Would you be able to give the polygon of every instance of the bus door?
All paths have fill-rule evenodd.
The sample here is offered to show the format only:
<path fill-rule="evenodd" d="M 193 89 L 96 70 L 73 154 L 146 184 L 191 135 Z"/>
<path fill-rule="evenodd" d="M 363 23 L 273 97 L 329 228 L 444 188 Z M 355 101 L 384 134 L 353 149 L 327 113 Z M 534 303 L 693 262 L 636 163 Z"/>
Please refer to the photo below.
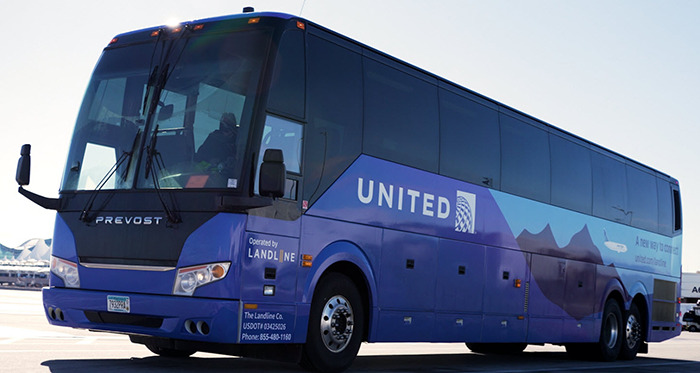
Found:
<path fill-rule="evenodd" d="M 274 200 L 271 206 L 249 210 L 243 245 L 241 276 L 241 298 L 243 310 L 240 342 L 289 342 L 295 326 L 296 311 L 295 302 L 297 273 L 300 264 L 299 241 L 301 226 L 301 212 L 298 200 L 298 187 L 301 183 L 301 148 L 302 124 L 271 115 L 266 118 L 259 154 L 264 154 L 266 149 L 282 149 L 286 171 L 285 195 Z M 258 173 L 262 162 L 262 155 L 258 162 Z M 258 176 L 256 172 L 256 194 Z"/>

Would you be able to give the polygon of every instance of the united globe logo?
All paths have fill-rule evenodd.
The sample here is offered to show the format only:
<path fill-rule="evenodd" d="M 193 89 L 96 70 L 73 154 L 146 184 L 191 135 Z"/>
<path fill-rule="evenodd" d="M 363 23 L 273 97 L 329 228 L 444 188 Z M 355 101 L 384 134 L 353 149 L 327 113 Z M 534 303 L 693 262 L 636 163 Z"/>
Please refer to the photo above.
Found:
<path fill-rule="evenodd" d="M 455 231 L 463 233 L 475 234 L 475 211 L 476 195 L 474 194 L 457 190 L 457 197 L 455 217 Z"/>

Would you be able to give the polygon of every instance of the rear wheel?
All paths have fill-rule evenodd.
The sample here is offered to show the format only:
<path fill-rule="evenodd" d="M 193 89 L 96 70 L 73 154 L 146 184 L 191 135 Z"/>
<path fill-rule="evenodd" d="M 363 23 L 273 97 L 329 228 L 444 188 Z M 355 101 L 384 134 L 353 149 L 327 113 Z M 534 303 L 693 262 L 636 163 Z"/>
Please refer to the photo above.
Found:
<path fill-rule="evenodd" d="M 698 330 L 698 328 L 694 325 L 692 325 L 688 327 L 688 330 L 691 332 L 697 332 Z"/>
<path fill-rule="evenodd" d="M 619 304 L 613 299 L 608 299 L 604 308 L 600 337 L 595 349 L 595 357 L 603 361 L 614 361 L 618 356 L 622 347 L 623 337 L 622 315 Z"/>
<path fill-rule="evenodd" d="M 347 276 L 337 273 L 331 273 L 321 278 L 314 294 L 311 306 L 306 344 L 304 345 L 301 365 L 306 368 L 324 372 L 338 372 L 347 369 L 355 359 L 361 343 L 364 326 L 364 311 L 361 296 L 355 285 Z"/>
<path fill-rule="evenodd" d="M 624 334 L 621 348 L 619 358 L 625 360 L 631 360 L 635 358 L 640 347 L 643 342 L 642 337 L 642 327 L 640 313 L 636 305 L 632 303 L 629 310 L 625 313 L 624 324 Z"/>

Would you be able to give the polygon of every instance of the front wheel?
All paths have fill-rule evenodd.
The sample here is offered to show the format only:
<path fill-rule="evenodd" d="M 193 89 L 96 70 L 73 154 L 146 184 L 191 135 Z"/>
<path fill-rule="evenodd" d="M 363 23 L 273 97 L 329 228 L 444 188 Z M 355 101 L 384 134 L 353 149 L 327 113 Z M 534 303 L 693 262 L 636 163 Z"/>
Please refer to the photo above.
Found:
<path fill-rule="evenodd" d="M 640 313 L 636 305 L 632 303 L 629 310 L 625 313 L 624 324 L 624 334 L 621 348 L 619 358 L 625 360 L 631 360 L 635 358 L 643 341 L 642 340 L 642 327 Z"/>
<path fill-rule="evenodd" d="M 303 349 L 302 364 L 305 368 L 325 372 L 339 372 L 348 368 L 354 360 L 361 344 L 364 328 L 364 310 L 360 294 L 353 282 L 347 276 L 337 273 L 332 273 L 321 277 L 315 291 L 311 305 L 306 343 Z"/>

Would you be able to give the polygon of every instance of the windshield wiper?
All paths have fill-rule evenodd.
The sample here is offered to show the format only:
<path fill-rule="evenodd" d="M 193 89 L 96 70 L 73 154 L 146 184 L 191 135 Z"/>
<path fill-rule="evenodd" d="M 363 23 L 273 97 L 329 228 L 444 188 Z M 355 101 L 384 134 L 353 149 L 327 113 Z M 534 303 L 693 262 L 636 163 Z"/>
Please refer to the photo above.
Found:
<path fill-rule="evenodd" d="M 179 46 L 180 50 L 176 57 L 173 59 L 172 55 L 176 48 L 178 40 L 182 39 L 186 32 L 182 32 L 176 39 L 171 41 L 166 50 L 165 40 L 161 50 L 160 63 L 153 68 L 149 77 L 147 84 L 147 91 L 144 98 L 143 109 L 143 113 L 147 115 L 147 124 L 149 119 L 155 123 L 155 127 L 149 143 L 146 148 L 145 179 L 151 176 L 153 180 L 153 185 L 168 220 L 171 224 L 176 224 L 182 221 L 176 210 L 176 203 L 171 193 L 170 196 L 170 202 L 174 207 L 170 208 L 163 197 L 158 176 L 165 168 L 160 152 L 158 152 L 156 147 L 158 133 L 168 131 L 166 130 L 159 131 L 159 124 L 153 118 L 154 113 L 159 105 L 164 105 L 160 101 L 160 97 L 170 76 L 173 72 L 182 55 L 189 39 L 186 39 L 185 45 Z M 165 31 L 161 28 L 158 35 L 157 45 Z M 153 63 L 153 59 L 156 49 L 154 49 L 151 59 L 151 66 Z M 189 30 L 189 27 L 185 27 L 185 31 Z M 173 61 L 171 65 L 168 61 Z M 157 172 L 154 165 L 158 168 Z"/>
<path fill-rule="evenodd" d="M 138 140 L 142 129 L 139 129 L 136 134 L 132 143 L 131 151 L 122 153 L 122 154 L 99 182 L 88 199 L 79 217 L 79 220 L 87 223 L 92 220 L 89 215 L 92 209 L 94 201 L 101 190 L 124 162 L 128 160 L 127 167 L 122 177 L 122 180 L 126 180 L 132 157 L 139 141 Z"/>
<path fill-rule="evenodd" d="M 149 107 L 148 103 L 150 102 L 153 92 L 156 87 L 156 83 L 158 74 L 159 66 L 155 66 L 152 70 L 146 85 L 147 89 L 145 96 L 144 94 L 144 99 L 142 109 L 142 115 L 146 116 Z"/>
<path fill-rule="evenodd" d="M 145 179 L 151 176 L 153 180 L 153 186 L 157 193 L 157 195 L 169 222 L 173 224 L 179 223 L 182 221 L 175 208 L 170 208 L 163 197 L 158 176 L 165 168 L 160 152 L 158 152 L 156 147 L 159 130 L 159 126 L 157 123 L 146 150 Z M 171 193 L 170 197 L 172 205 L 176 206 Z M 158 170 L 153 166 L 157 166 Z"/>

